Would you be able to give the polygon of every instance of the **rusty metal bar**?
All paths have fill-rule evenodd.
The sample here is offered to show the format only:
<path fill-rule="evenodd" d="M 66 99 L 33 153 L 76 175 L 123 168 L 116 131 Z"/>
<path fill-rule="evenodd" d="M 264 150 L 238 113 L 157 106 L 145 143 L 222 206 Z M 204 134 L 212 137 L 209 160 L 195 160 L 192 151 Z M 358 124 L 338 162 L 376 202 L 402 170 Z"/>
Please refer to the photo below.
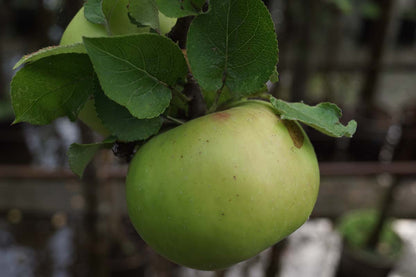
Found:
<path fill-rule="evenodd" d="M 361 72 L 365 71 L 366 67 L 364 63 L 360 62 L 351 61 L 347 62 L 340 62 L 336 64 L 330 64 L 332 65 L 325 64 L 322 60 L 317 62 L 312 62 L 311 66 L 314 70 L 325 73 L 334 71 L 337 72 L 350 73 Z M 406 61 L 404 62 L 394 62 L 382 63 L 382 67 L 381 71 L 390 73 L 403 72 L 412 72 L 416 71 L 416 65 L 415 61 Z M 292 60 L 288 65 L 284 66 L 280 66 L 279 70 L 287 70 L 289 71 L 295 69 Z"/>
<path fill-rule="evenodd" d="M 400 162 L 394 162 L 387 164 L 376 162 L 321 162 L 320 166 L 321 176 L 365 176 L 386 173 L 403 176 L 410 175 L 416 175 L 416 161 L 404 161 Z M 69 169 L 61 168 L 50 170 L 33 166 L 7 165 L 0 165 L 0 179 L 47 179 L 72 179 L 77 180 L 78 178 Z M 124 179 L 127 172 L 127 166 L 113 167 L 115 166 L 101 166 L 98 172 L 99 179 Z"/>
<path fill-rule="evenodd" d="M 78 178 L 68 169 L 61 169 L 63 168 L 47 170 L 49 169 L 34 166 L 24 165 L 0 165 L 0 179 L 37 179 L 69 179 L 74 178 L 72 179 Z"/>
<path fill-rule="evenodd" d="M 408 175 L 416 175 L 416 161 L 400 161 L 396 162 L 389 163 L 371 162 L 332 162 L 320 163 L 320 170 L 322 176 L 357 176 L 374 175 L 386 173 L 403 176 Z"/>

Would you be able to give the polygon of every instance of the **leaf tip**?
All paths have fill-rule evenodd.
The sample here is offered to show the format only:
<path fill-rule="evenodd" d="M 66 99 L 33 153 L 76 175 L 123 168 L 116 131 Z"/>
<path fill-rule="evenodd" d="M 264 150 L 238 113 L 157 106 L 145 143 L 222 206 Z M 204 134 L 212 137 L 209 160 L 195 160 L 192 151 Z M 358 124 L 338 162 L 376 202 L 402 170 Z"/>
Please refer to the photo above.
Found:
<path fill-rule="evenodd" d="M 17 69 L 22 65 L 21 61 L 17 62 L 13 67 L 12 70 L 16 70 Z"/>
<path fill-rule="evenodd" d="M 12 126 L 22 122 L 19 118 L 15 118 L 15 120 L 9 125 Z"/>
<path fill-rule="evenodd" d="M 78 161 L 77 163 L 78 160 L 75 153 L 77 151 L 76 149 L 78 146 L 78 144 L 74 143 L 72 144 L 71 144 L 67 152 L 69 167 L 71 171 L 81 179 L 82 179 L 84 171 L 86 166 L 79 166 Z"/>
<path fill-rule="evenodd" d="M 349 128 L 348 137 L 350 138 L 354 137 L 353 136 L 356 132 L 358 124 L 355 120 L 350 120 L 352 121 L 349 121 L 346 127 L 348 130 Z"/>
<path fill-rule="evenodd" d="M 76 169 L 71 166 L 70 167 L 71 171 L 80 179 L 81 179 L 83 178 L 84 170 L 80 171 L 76 171 L 78 170 Z"/>

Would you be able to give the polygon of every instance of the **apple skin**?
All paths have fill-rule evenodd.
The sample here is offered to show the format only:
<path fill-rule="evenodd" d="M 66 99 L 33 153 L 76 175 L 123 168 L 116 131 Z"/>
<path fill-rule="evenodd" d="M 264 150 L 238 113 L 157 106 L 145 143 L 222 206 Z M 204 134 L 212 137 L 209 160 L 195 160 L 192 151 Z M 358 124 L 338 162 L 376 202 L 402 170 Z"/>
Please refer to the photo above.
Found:
<path fill-rule="evenodd" d="M 104 25 L 92 23 L 85 18 L 84 13 L 84 6 L 80 9 L 71 21 L 65 30 L 61 39 L 60 45 L 68 45 L 80 42 L 82 42 L 82 37 L 99 37 L 113 35 L 119 35 L 135 33 L 148 32 L 149 28 L 139 28 L 130 22 L 128 15 L 127 4 L 128 6 L 128 0 L 121 0 L 123 1 L 118 1 L 116 7 L 114 8 L 109 21 L 109 33 Z"/>
<path fill-rule="evenodd" d="M 98 116 L 95 107 L 95 103 L 94 99 L 90 98 L 85 102 L 84 106 L 81 110 L 78 115 L 78 119 L 80 120 L 91 129 L 93 130 L 104 137 L 110 136 L 111 132 L 103 125 L 101 120 Z"/>
<path fill-rule="evenodd" d="M 177 20 L 176 18 L 170 18 L 164 15 L 163 13 L 159 12 L 159 23 L 160 33 L 164 35 L 165 34 L 169 33 L 174 25 L 176 24 Z"/>
<path fill-rule="evenodd" d="M 82 36 L 91 37 L 97 37 L 108 36 L 107 32 L 104 25 L 94 24 L 87 20 L 84 15 L 84 7 L 82 7 L 77 13 L 71 21 L 65 30 L 60 41 L 60 45 L 69 45 L 82 42 Z"/>
<path fill-rule="evenodd" d="M 104 25 L 96 24 L 92 23 L 85 18 L 84 13 L 84 6 L 77 13 L 66 28 L 60 41 L 60 45 L 69 45 L 82 42 L 82 37 L 101 37 L 109 35 Z M 131 33 L 149 32 L 149 28 L 139 28 L 132 24 L 131 23 L 128 17 L 128 9 L 127 11 L 128 0 L 117 1 L 117 5 L 114 9 L 110 21 L 109 19 L 110 32 L 114 35 L 119 35 Z M 111 133 L 102 123 L 97 114 L 95 108 L 95 101 L 92 99 L 88 99 L 83 109 L 79 113 L 78 118 L 90 128 L 103 136 L 109 136 Z M 161 13 L 159 13 L 160 27 L 162 35 L 168 32 L 176 23 L 176 18 L 168 18 Z"/>
<path fill-rule="evenodd" d="M 250 102 L 224 111 L 195 119 L 159 135 L 150 140 L 138 150 L 130 165 L 126 182 L 126 193 L 129 216 L 138 233 L 154 250 L 171 261 L 189 267 L 202 270 L 216 270 L 228 267 L 255 255 L 292 233 L 306 221 L 311 213 L 317 198 L 319 187 L 319 168 L 314 150 L 307 136 L 298 123 L 281 120 L 266 103 Z"/>
<path fill-rule="evenodd" d="M 82 37 L 95 37 L 110 36 L 104 25 L 96 24 L 89 22 L 84 15 L 84 7 L 82 7 L 74 17 L 66 28 L 60 41 L 60 45 L 67 45 L 82 42 Z M 111 18 L 109 21 L 110 31 L 112 35 L 120 35 L 127 34 L 148 32 L 150 29 L 146 27 L 140 28 L 131 23 L 128 17 L 128 9 L 127 11 L 128 0 L 124 0 L 122 1 L 118 1 L 118 3 L 112 14 Z M 169 18 L 159 12 L 160 31 L 163 35 L 169 32 L 176 23 L 177 19 L 175 18 Z"/>

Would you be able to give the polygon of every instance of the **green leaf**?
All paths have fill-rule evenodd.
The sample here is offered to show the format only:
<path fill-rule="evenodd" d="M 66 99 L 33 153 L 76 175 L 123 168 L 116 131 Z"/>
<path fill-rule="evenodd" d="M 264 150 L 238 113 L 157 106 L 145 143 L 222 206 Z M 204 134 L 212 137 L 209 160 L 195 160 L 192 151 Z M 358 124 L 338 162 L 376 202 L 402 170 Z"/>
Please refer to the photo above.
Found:
<path fill-rule="evenodd" d="M 13 68 L 14 69 L 18 68 L 19 67 L 24 64 L 34 62 L 40 59 L 51 56 L 56 55 L 70 53 L 86 53 L 86 51 L 82 43 L 78 43 L 73 45 L 53 46 L 43 48 L 33 53 L 23 56 L 16 64 Z"/>
<path fill-rule="evenodd" d="M 367 0 L 365 1 L 360 1 L 359 5 L 359 9 L 361 14 L 364 18 L 372 19 L 376 19 L 380 17 L 381 11 L 380 7 L 377 3 L 372 1 Z"/>
<path fill-rule="evenodd" d="M 110 137 L 99 143 L 87 144 L 79 144 L 75 143 L 71 145 L 68 151 L 68 156 L 70 169 L 77 175 L 82 178 L 84 171 L 87 166 L 91 161 L 95 155 L 97 151 L 102 149 L 111 148 L 116 139 L 115 137 Z"/>
<path fill-rule="evenodd" d="M 14 123 L 23 122 L 23 121 L 39 125 L 48 124 L 57 118 L 63 116 L 68 116 L 71 120 L 75 120 L 79 112 L 88 98 L 94 90 L 97 82 L 95 81 L 96 77 L 89 59 L 86 54 L 60 54 L 46 57 L 35 62 L 29 64 L 16 73 L 11 84 L 11 98 L 13 107 L 16 117 Z"/>
<path fill-rule="evenodd" d="M 84 10 L 84 14 L 88 21 L 92 22 L 92 23 L 104 25 L 108 34 L 110 35 L 114 34 L 115 35 L 132 33 L 141 32 L 148 32 L 148 28 L 138 28 L 133 24 L 132 24 L 128 9 L 129 4 L 129 0 L 89 0 L 85 3 Z M 135 2 L 144 0 L 134 0 Z"/>
<path fill-rule="evenodd" d="M 340 123 L 339 119 L 342 115 L 342 110 L 332 103 L 321 103 L 315 106 L 309 106 L 303 103 L 289 103 L 272 97 L 271 102 L 277 113 L 280 115 L 281 119 L 296 120 L 308 125 L 325 134 L 332 137 L 340 137 L 344 136 L 348 137 L 352 137 L 356 130 L 357 126 L 357 121 L 352 120 L 345 126 Z"/>
<path fill-rule="evenodd" d="M 131 141 L 144 140 L 158 133 L 162 125 L 162 119 L 158 117 L 150 119 L 140 119 L 133 117 L 127 109 L 111 100 L 101 92 L 97 90 L 95 94 L 95 105 L 98 116 L 101 120 L 106 128 L 107 128 L 122 141 L 129 142 Z"/>
<path fill-rule="evenodd" d="M 202 9 L 206 1 L 204 0 L 156 0 L 159 9 L 162 13 L 168 17 L 172 17 L 176 18 L 199 14 L 202 13 Z"/>
<path fill-rule="evenodd" d="M 279 72 L 278 74 L 276 67 L 275 69 L 270 77 L 270 81 L 273 83 L 275 83 L 279 82 Z"/>
<path fill-rule="evenodd" d="M 84 14 L 86 19 L 92 23 L 105 25 L 107 22 L 107 20 L 103 10 L 103 0 L 88 0 L 84 5 Z"/>
<path fill-rule="evenodd" d="M 144 27 L 140 28 L 133 22 L 128 10 L 129 2 L 131 3 L 133 0 L 104 0 L 103 3 L 103 10 L 108 22 L 106 26 L 108 30 L 109 34 L 116 35 L 149 32 L 149 27 Z M 134 0 L 135 1 L 141 1 L 139 0 Z"/>
<path fill-rule="evenodd" d="M 137 26 L 138 25 L 139 27 L 148 26 L 154 29 L 159 29 L 159 22 L 158 9 L 155 0 L 130 0 L 129 7 L 128 7 L 130 19 L 131 17 Z"/>
<path fill-rule="evenodd" d="M 189 108 L 189 102 L 188 102 L 184 100 L 180 97 L 174 94 L 170 105 L 166 111 L 165 114 L 172 117 L 186 117 L 188 116 Z"/>
<path fill-rule="evenodd" d="M 208 91 L 202 90 L 202 94 L 203 94 L 205 102 L 207 106 L 207 107 L 211 107 L 215 104 L 215 108 L 219 107 L 223 104 L 232 100 L 236 100 L 241 97 L 237 96 L 239 95 L 235 95 L 229 90 L 230 89 L 226 86 L 225 85 L 220 94 L 216 91 Z"/>
<path fill-rule="evenodd" d="M 195 77 L 204 90 L 211 91 L 221 90 L 226 84 L 232 92 L 236 92 L 243 96 L 256 92 L 260 89 L 273 73 L 277 62 L 278 52 L 276 36 L 272 19 L 267 9 L 261 0 L 242 0 L 238 1 L 226 0 L 211 0 L 210 5 L 211 11 L 195 18 L 190 27 L 187 44 L 188 48 L 187 52 L 192 71 Z"/>
<path fill-rule="evenodd" d="M 340 11 L 346 14 L 351 12 L 353 9 L 353 5 L 351 1 L 352 0 L 330 0 Z"/>
<path fill-rule="evenodd" d="M 187 72 L 187 66 L 183 55 L 179 47 L 166 37 L 154 34 L 140 34 L 134 35 L 105 38 L 84 38 L 84 43 L 93 64 L 103 90 L 108 97 L 119 104 L 126 107 L 132 115 L 140 119 L 152 118 L 159 116 L 169 105 L 172 96 L 171 89 L 179 79 L 184 79 Z"/>

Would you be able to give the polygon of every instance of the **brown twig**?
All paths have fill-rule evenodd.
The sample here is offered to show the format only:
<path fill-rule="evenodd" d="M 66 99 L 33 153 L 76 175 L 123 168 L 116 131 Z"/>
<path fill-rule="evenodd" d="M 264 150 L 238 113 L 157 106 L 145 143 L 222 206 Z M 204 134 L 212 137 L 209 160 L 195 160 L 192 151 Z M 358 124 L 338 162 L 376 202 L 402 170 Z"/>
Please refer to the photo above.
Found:
<path fill-rule="evenodd" d="M 135 147 L 136 149 L 137 142 L 129 142 L 127 143 L 118 141 L 113 145 L 112 150 L 115 156 L 122 160 L 124 162 L 129 163 L 133 157 L 135 152 Z"/>
<path fill-rule="evenodd" d="M 204 101 L 201 89 L 192 74 L 190 68 L 187 78 L 187 82 L 184 87 L 183 93 L 190 99 L 189 104 L 189 118 L 191 119 L 205 115 L 207 111 L 205 101 Z M 171 32 L 168 35 L 168 37 L 178 44 L 181 49 L 184 49 L 184 54 L 186 59 L 186 46 L 187 34 L 191 23 L 194 17 L 191 16 L 178 19 L 177 24 L 173 27 Z"/>
<path fill-rule="evenodd" d="M 188 114 L 191 119 L 205 115 L 207 111 L 206 104 L 203 98 L 202 92 L 201 89 L 194 78 L 191 73 L 189 73 L 187 79 L 187 83 L 184 88 L 184 92 L 191 100 L 189 103 L 189 110 Z"/>
<path fill-rule="evenodd" d="M 99 218 L 98 211 L 99 201 L 98 192 L 100 183 L 97 176 L 97 169 L 93 161 L 85 170 L 82 182 L 83 194 L 85 201 L 85 212 L 83 218 L 83 242 L 85 245 L 86 257 L 88 268 L 88 276 L 104 276 L 108 274 L 105 262 L 107 255 L 106 249 L 107 250 L 105 241 L 98 227 Z M 89 128 L 82 124 L 80 124 L 81 130 L 82 143 L 88 143 L 94 140 L 92 132 Z"/>
<path fill-rule="evenodd" d="M 193 16 L 189 16 L 187 17 L 179 18 L 176 24 L 172 29 L 167 35 L 168 37 L 178 44 L 181 49 L 186 49 L 186 43 L 187 35 L 189 28 L 190 24 L 192 21 L 194 17 Z"/>
<path fill-rule="evenodd" d="M 394 2 L 393 0 L 381 0 L 380 2 L 381 14 L 376 23 L 375 29 L 372 33 L 371 47 L 370 58 L 368 62 L 364 81 L 360 95 L 361 99 L 359 109 L 365 114 L 369 114 L 374 107 L 376 93 L 377 91 L 377 87 L 380 77 L 380 73 L 382 69 L 382 64 L 383 56 L 387 46 L 386 41 L 389 26 L 392 18 Z"/>
<path fill-rule="evenodd" d="M 399 186 L 398 186 L 402 178 L 396 178 L 394 182 L 390 184 L 384 195 L 379 208 L 379 214 L 377 215 L 377 219 L 372 231 L 369 235 L 366 244 L 366 248 L 374 251 L 377 247 L 380 241 L 382 232 L 384 228 L 385 224 L 388 219 L 388 216 L 390 216 L 392 206 L 394 201 L 394 197 L 396 190 Z"/>

